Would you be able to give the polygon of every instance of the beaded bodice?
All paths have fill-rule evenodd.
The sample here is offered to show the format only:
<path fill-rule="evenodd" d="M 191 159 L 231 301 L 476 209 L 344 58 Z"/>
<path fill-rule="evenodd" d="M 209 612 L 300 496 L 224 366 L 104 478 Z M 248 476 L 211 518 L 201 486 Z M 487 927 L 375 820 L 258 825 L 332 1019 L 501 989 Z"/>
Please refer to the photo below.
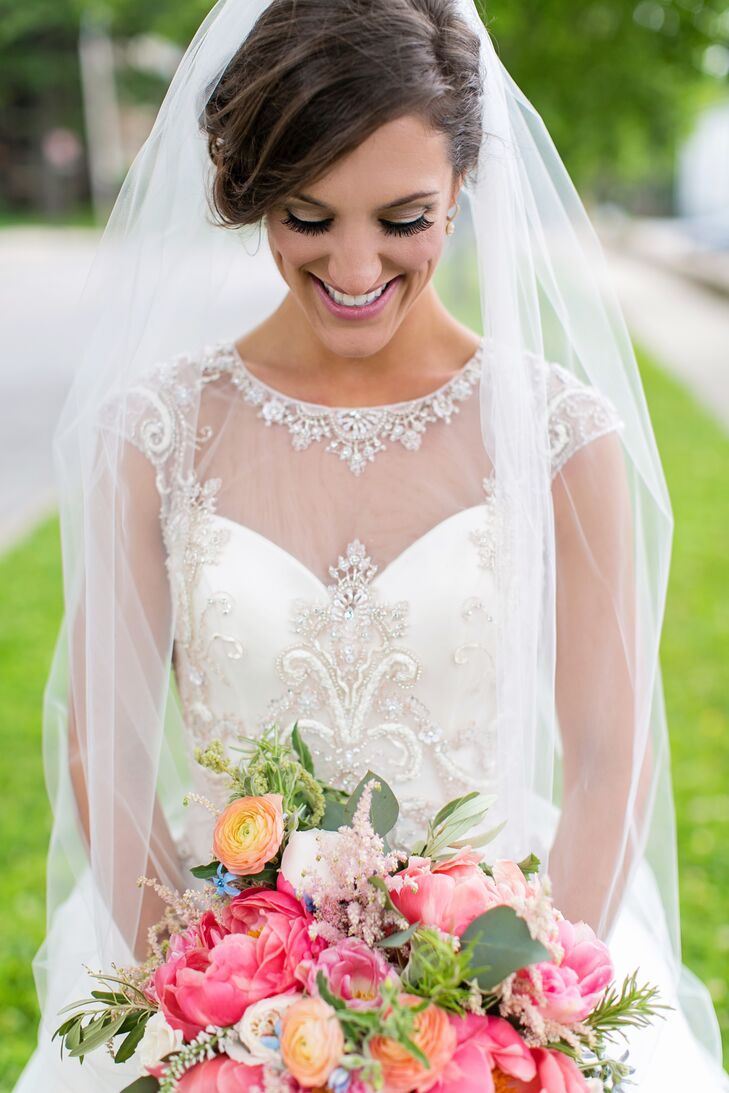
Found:
<path fill-rule="evenodd" d="M 503 510 L 482 445 L 473 444 L 479 425 L 477 391 L 484 341 L 474 355 L 449 382 L 428 396 L 388 406 L 357 409 L 330 408 L 292 399 L 258 381 L 229 342 L 157 366 L 136 390 L 131 439 L 155 466 L 175 623 L 174 665 L 190 749 L 218 737 L 228 747 L 276 722 L 286 732 L 297 721 L 311 748 L 320 774 L 349 789 L 369 767 L 381 773 L 395 788 L 404 810 L 399 834 L 409 838 L 447 798 L 477 787 L 488 792 L 493 780 L 494 658 L 499 629 L 495 576 L 502 558 Z M 549 434 L 554 475 L 580 446 L 620 425 L 608 400 L 551 364 Z M 188 853 L 197 862 L 209 851 L 209 830 L 190 821 Z M 223 801 L 217 777 L 194 765 L 199 791 Z M 189 426 L 191 406 L 197 413 L 192 443 Z M 235 441 L 215 448 L 222 433 Z"/>

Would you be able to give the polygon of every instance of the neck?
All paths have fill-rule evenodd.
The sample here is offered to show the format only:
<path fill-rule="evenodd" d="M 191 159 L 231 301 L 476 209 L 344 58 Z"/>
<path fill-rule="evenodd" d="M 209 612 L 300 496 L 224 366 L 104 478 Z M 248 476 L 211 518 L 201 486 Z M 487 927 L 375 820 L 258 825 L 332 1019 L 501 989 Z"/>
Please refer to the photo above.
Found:
<path fill-rule="evenodd" d="M 294 296 L 289 292 L 276 311 L 236 344 L 243 358 L 250 362 L 259 378 L 303 400 L 349 406 L 381 404 L 407 400 L 424 394 L 448 380 L 476 350 L 477 336 L 453 318 L 444 306 L 431 282 L 412 306 L 390 340 L 378 351 L 365 357 L 344 356 L 333 352 L 320 339 Z"/>

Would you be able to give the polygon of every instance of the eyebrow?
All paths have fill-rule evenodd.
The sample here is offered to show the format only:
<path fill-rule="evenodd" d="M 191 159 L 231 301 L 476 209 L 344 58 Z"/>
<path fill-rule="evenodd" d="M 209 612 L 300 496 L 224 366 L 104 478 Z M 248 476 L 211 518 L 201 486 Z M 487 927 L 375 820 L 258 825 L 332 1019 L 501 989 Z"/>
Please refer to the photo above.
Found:
<path fill-rule="evenodd" d="M 382 209 L 389 209 L 408 204 L 416 200 L 437 195 L 438 191 L 420 191 L 408 195 L 380 207 Z M 299 200 L 316 206 L 325 209 L 329 208 L 327 204 L 302 193 L 292 195 L 292 200 Z"/>

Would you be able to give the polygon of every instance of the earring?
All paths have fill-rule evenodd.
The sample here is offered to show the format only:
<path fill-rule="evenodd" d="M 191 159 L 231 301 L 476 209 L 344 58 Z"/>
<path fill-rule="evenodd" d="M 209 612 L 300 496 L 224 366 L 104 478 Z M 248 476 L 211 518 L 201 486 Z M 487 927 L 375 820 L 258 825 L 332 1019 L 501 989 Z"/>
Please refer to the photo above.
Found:
<path fill-rule="evenodd" d="M 455 227 L 453 222 L 455 218 L 458 214 L 460 207 L 459 203 L 457 201 L 455 211 L 452 215 L 447 215 L 446 219 L 447 221 L 445 231 L 447 235 L 451 235 L 455 232 Z"/>

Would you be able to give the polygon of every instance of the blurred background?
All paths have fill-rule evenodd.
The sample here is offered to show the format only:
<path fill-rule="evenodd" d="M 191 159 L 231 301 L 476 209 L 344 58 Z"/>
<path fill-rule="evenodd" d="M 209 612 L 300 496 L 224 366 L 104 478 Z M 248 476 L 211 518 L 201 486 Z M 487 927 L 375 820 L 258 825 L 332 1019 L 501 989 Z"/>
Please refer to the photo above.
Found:
<path fill-rule="evenodd" d="M 609 270 L 633 337 L 677 521 L 662 651 L 678 821 L 684 960 L 712 989 L 729 1060 L 729 508 L 726 501 L 729 470 L 729 0 L 495 0 L 480 7 L 506 67 L 542 115 L 586 205 L 605 248 Z M 63 606 L 51 454 L 51 433 L 71 377 L 58 348 L 83 316 L 76 305 L 94 249 L 127 169 L 149 132 L 171 76 L 188 42 L 211 5 L 203 0 L 0 0 L 0 648 L 0 841 L 7 851 L 0 924 L 0 1090 L 10 1090 L 34 1043 L 37 1014 L 30 962 L 44 934 L 44 869 L 50 819 L 43 781 L 40 744 L 42 694 Z M 445 302 L 464 300 L 457 232 L 436 277 Z M 242 313 L 241 330 L 253 319 Z"/>

